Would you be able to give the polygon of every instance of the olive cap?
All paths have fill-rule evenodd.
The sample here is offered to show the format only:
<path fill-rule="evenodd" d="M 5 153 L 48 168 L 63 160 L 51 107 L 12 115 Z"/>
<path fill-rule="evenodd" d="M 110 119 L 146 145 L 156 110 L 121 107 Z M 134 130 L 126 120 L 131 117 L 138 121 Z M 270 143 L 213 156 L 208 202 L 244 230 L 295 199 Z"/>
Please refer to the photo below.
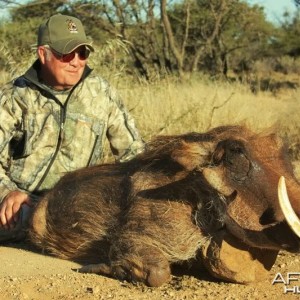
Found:
<path fill-rule="evenodd" d="M 84 45 L 88 47 L 91 51 L 94 51 L 90 41 L 87 39 L 84 28 L 80 20 L 74 17 L 60 14 L 57 14 L 52 16 L 44 23 L 40 25 L 38 32 L 38 46 L 44 45 L 48 45 L 52 48 L 57 52 L 63 54 L 67 54 L 71 52 L 80 46 Z"/>

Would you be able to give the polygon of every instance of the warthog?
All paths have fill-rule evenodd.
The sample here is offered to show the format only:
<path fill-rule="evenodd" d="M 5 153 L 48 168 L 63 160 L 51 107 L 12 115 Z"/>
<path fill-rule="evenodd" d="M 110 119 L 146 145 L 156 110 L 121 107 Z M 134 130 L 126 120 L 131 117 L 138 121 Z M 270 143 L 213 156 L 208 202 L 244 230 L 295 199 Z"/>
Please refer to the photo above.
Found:
<path fill-rule="evenodd" d="M 94 263 L 82 268 L 82 272 L 93 272 L 131 281 L 141 281 L 151 286 L 158 286 L 170 279 L 170 266 L 174 263 L 186 261 L 196 257 L 197 253 L 206 242 L 225 230 L 239 240 L 252 247 L 275 250 L 299 251 L 299 239 L 289 227 L 278 200 L 277 187 L 280 176 L 285 176 L 292 206 L 297 214 L 300 215 L 300 204 L 299 200 L 300 188 L 293 174 L 291 166 L 286 156 L 283 141 L 273 134 L 264 135 L 254 134 L 245 128 L 236 126 L 218 127 L 206 133 L 190 133 L 182 135 L 158 137 L 148 144 L 145 152 L 128 162 L 119 164 L 106 164 L 82 169 L 65 175 L 52 190 L 47 193 L 38 204 L 34 213 L 30 230 L 31 242 L 52 254 L 64 259 Z"/>

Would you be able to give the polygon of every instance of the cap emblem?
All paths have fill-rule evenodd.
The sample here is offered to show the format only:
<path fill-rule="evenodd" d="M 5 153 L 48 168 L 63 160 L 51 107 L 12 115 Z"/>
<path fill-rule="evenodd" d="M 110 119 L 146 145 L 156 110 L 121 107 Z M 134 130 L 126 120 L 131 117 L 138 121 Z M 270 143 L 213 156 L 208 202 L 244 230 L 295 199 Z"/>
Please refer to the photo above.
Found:
<path fill-rule="evenodd" d="M 70 32 L 71 33 L 78 33 L 77 25 L 70 19 L 68 19 L 67 22 L 68 29 Z"/>

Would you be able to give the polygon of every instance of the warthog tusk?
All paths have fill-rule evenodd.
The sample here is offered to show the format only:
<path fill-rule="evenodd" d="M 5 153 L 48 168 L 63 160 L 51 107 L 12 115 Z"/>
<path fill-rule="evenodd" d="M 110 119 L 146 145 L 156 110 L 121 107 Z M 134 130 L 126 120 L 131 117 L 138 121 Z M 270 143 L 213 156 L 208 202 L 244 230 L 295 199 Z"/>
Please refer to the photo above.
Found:
<path fill-rule="evenodd" d="M 300 237 L 300 221 L 298 217 L 294 211 L 290 203 L 287 193 L 287 191 L 284 177 L 282 175 L 279 180 L 278 187 L 278 194 L 280 206 L 283 213 L 287 222 L 291 228 L 298 237 Z"/>

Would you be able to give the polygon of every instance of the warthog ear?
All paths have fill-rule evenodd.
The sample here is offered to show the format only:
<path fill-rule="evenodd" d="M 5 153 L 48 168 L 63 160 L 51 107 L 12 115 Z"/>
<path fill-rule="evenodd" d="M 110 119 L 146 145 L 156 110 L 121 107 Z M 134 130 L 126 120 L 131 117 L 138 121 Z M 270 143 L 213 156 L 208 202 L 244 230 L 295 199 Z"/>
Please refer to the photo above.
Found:
<path fill-rule="evenodd" d="M 214 151 L 215 143 L 211 142 L 188 142 L 182 141 L 181 146 L 173 150 L 171 154 L 172 159 L 176 161 L 186 169 L 190 171 L 196 169 L 194 168 L 206 166 L 210 163 L 211 155 Z"/>

